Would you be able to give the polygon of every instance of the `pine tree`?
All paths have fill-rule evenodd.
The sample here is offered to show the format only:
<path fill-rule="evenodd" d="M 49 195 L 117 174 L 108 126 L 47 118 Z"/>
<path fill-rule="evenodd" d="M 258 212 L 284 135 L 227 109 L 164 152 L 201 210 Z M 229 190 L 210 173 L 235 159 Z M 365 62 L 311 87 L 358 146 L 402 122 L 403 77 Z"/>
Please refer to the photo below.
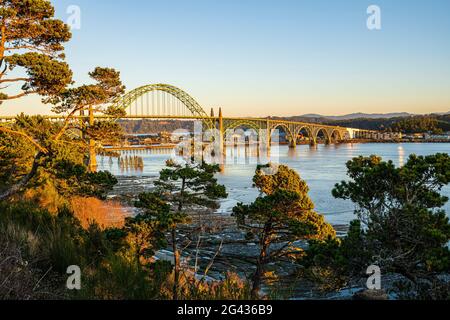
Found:
<path fill-rule="evenodd" d="M 9 198 L 16 194 L 28 185 L 31 180 L 38 174 L 41 167 L 53 172 L 58 169 L 55 164 L 62 162 L 71 163 L 73 159 L 68 151 L 72 148 L 76 148 L 77 154 L 81 153 L 81 159 L 92 159 L 95 154 L 95 141 L 111 140 L 111 137 L 120 137 L 121 129 L 119 125 L 112 120 L 102 121 L 94 121 L 88 126 L 82 121 L 75 121 L 74 117 L 77 112 L 86 109 L 96 107 L 95 111 L 114 116 L 119 114 L 122 110 L 112 110 L 112 108 L 104 108 L 103 104 L 110 102 L 125 90 L 120 80 L 120 73 L 113 69 L 97 67 L 94 71 L 89 74 L 96 83 L 75 88 L 66 89 L 57 96 L 54 101 L 59 103 L 52 109 L 56 112 L 68 114 L 63 122 L 55 124 L 38 116 L 31 116 L 19 115 L 12 125 L 0 126 L 0 137 L 15 136 L 19 143 L 25 144 L 24 148 L 28 148 L 32 157 L 16 158 L 15 163 L 25 162 L 24 166 L 29 171 L 17 173 L 20 179 L 10 179 L 16 183 L 5 185 L 5 189 L 0 191 L 0 200 Z M 12 150 L 2 150 L 8 154 Z M 90 168 L 90 173 L 96 171 Z M 78 165 L 78 160 L 73 163 Z M 74 130 L 77 134 L 73 135 Z"/>
<path fill-rule="evenodd" d="M 59 95 L 72 81 L 72 73 L 68 65 L 64 61 L 63 44 L 71 39 L 71 34 L 68 27 L 63 21 L 53 18 L 55 11 L 49 0 L 3 0 L 0 7 L 0 85 L 12 84 L 19 88 L 17 93 L 10 95 L 0 91 L 0 105 L 3 101 L 17 99 L 32 94 L 40 94 L 45 102 L 50 102 L 54 97 Z"/>
<path fill-rule="evenodd" d="M 450 267 L 450 252 L 448 245 L 450 238 L 450 224 L 444 210 L 440 210 L 449 199 L 440 194 L 441 189 L 450 183 L 450 158 L 448 154 L 437 154 L 428 156 L 421 156 L 411 155 L 404 167 L 395 167 L 391 160 L 386 162 L 379 157 L 375 156 L 355 158 L 347 163 L 348 175 L 351 180 L 342 182 L 336 185 L 333 194 L 336 198 L 350 200 L 355 203 L 356 208 L 355 212 L 361 225 L 360 230 L 362 242 L 366 251 L 370 252 L 366 265 L 376 264 L 386 272 L 392 271 L 402 274 L 413 282 L 422 277 L 427 277 L 434 272 L 448 271 Z"/>
<path fill-rule="evenodd" d="M 224 186 L 217 183 L 217 179 L 213 176 L 219 171 L 219 166 L 203 163 L 199 164 L 194 162 L 189 162 L 182 164 L 170 160 L 166 162 L 166 167 L 160 173 L 159 179 L 155 182 L 156 190 L 153 192 L 140 194 L 137 206 L 145 209 L 148 213 L 153 215 L 159 223 L 160 228 L 170 231 L 171 242 L 174 258 L 174 276 L 173 299 L 177 301 L 179 294 L 178 290 L 180 269 L 180 255 L 177 242 L 177 232 L 179 225 L 185 224 L 191 221 L 190 214 L 201 207 L 206 208 L 217 208 L 217 201 L 221 198 L 228 197 Z"/>
<path fill-rule="evenodd" d="M 315 212 L 313 203 L 307 194 L 309 190 L 307 185 L 294 170 L 290 169 L 286 166 L 280 166 L 276 167 L 269 164 L 265 166 L 258 166 L 253 182 L 262 194 L 250 205 L 239 204 L 233 208 L 233 214 L 236 218 L 239 227 L 248 232 L 248 238 L 256 238 L 259 243 L 259 255 L 256 262 L 256 270 L 253 276 L 252 296 L 258 298 L 262 280 L 265 272 L 265 266 L 269 263 L 282 258 L 296 259 L 303 255 L 303 251 L 294 244 L 297 240 L 320 239 L 326 239 L 330 237 L 335 237 L 335 232 L 331 225 L 325 222 L 323 216 Z"/>

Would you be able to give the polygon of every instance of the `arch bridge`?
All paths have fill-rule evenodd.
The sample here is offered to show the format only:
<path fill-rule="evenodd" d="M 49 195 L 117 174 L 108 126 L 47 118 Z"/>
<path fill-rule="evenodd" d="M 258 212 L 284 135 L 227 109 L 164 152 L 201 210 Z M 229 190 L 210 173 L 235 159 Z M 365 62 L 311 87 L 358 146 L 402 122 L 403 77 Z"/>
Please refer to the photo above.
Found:
<path fill-rule="evenodd" d="M 126 114 L 119 119 L 156 119 L 193 120 L 201 120 L 205 129 L 215 129 L 220 135 L 221 140 L 225 143 L 225 134 L 231 130 L 240 129 L 254 131 L 259 140 L 263 139 L 261 132 L 266 132 L 264 139 L 270 145 L 272 133 L 277 129 L 284 133 L 285 138 L 293 148 L 302 140 L 314 145 L 321 141 L 325 143 L 333 143 L 355 138 L 366 138 L 370 136 L 372 131 L 363 130 L 305 122 L 290 121 L 277 118 L 254 118 L 224 117 L 220 108 L 216 117 L 212 109 L 209 115 L 194 98 L 184 91 L 174 86 L 166 84 L 153 84 L 139 87 L 127 93 L 114 101 L 110 107 L 124 110 Z M 50 115 L 45 117 L 51 120 L 58 121 L 64 119 L 64 115 Z M 0 123 L 13 121 L 14 117 L 0 117 Z M 99 120 L 112 117 L 101 114 L 94 114 L 95 118 Z M 80 115 L 75 118 L 88 118 L 84 115 Z"/>

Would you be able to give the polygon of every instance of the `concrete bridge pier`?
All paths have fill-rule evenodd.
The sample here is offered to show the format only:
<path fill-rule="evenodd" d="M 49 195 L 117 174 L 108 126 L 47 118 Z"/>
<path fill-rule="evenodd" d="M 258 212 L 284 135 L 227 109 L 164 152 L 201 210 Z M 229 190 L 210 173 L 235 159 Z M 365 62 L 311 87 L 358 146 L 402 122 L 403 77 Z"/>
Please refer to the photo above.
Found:
<path fill-rule="evenodd" d="M 259 133 L 256 137 L 257 141 L 256 139 L 256 155 L 259 159 L 260 156 L 260 152 L 261 140 L 260 136 L 261 134 L 259 131 Z"/>
<path fill-rule="evenodd" d="M 260 152 L 264 150 L 267 156 L 270 155 L 271 147 L 271 139 L 268 132 L 266 131 L 262 133 L 258 139 L 258 154 L 262 153 Z"/>
<path fill-rule="evenodd" d="M 292 138 L 291 140 L 290 138 L 289 144 L 289 148 L 294 149 L 295 149 L 297 145 L 296 140 L 297 139 Z"/>
<path fill-rule="evenodd" d="M 223 116 L 222 112 L 222 108 L 219 108 L 218 126 L 219 136 L 219 141 L 220 151 L 221 155 L 224 155 L 225 149 L 225 144 L 224 133 L 225 135 L 224 129 Z"/>
<path fill-rule="evenodd" d="M 318 130 L 317 128 L 310 128 L 308 134 L 309 140 L 309 144 L 312 148 L 313 147 L 317 146 L 317 142 Z"/>
<path fill-rule="evenodd" d="M 269 118 L 267 118 L 265 122 L 265 129 L 267 129 L 263 132 L 264 136 L 264 143 L 263 147 L 265 147 L 266 151 L 266 153 L 269 157 L 271 149 L 271 135 L 272 133 L 271 126 Z"/>

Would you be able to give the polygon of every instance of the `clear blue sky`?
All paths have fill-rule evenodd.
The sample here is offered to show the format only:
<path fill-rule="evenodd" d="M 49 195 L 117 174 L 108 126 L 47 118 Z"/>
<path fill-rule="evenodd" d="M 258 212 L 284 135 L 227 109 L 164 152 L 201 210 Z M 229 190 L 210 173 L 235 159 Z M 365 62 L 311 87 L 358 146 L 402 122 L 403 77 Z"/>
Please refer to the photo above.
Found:
<path fill-rule="evenodd" d="M 415 113 L 441 112 L 450 110 L 450 0 L 349 0 L 343 1 L 325 0 L 182 0 L 160 1 L 136 0 L 54 0 L 57 16 L 67 21 L 66 9 L 70 5 L 78 5 L 81 9 L 81 30 L 73 30 L 73 40 L 66 47 L 66 55 L 79 85 L 87 80 L 86 74 L 96 66 L 109 66 L 120 70 L 125 84 L 129 90 L 141 85 L 161 82 L 176 85 L 188 92 L 205 108 L 222 106 L 228 116 L 245 115 L 297 115 L 306 113 L 337 114 L 356 112 L 372 113 L 405 111 Z M 382 31 L 369 31 L 366 26 L 367 6 L 375 4 L 381 8 Z M 24 105 L 24 101 L 6 104 L 9 109 L 19 104 Z M 29 107 L 37 98 L 25 100 Z"/>

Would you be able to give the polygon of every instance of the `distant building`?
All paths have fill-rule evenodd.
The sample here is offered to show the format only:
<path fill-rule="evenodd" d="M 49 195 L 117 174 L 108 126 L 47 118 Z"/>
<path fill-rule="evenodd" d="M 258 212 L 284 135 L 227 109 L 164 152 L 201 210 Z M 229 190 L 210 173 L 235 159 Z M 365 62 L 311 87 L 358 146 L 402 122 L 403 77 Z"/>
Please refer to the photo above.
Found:
<path fill-rule="evenodd" d="M 450 132 L 445 132 L 447 133 L 439 134 L 433 134 L 427 133 L 424 135 L 425 139 L 430 140 L 442 141 L 445 140 L 450 140 Z"/>
<path fill-rule="evenodd" d="M 403 137 L 406 139 L 413 139 L 415 140 L 420 139 L 425 139 L 425 134 L 423 133 L 416 133 L 412 134 L 408 134 Z"/>
<path fill-rule="evenodd" d="M 381 140 L 385 141 L 398 140 L 403 138 L 403 137 L 402 133 L 392 132 L 383 132 L 385 133 L 379 132 L 372 132 L 369 138 L 373 139 L 374 140 Z"/>

